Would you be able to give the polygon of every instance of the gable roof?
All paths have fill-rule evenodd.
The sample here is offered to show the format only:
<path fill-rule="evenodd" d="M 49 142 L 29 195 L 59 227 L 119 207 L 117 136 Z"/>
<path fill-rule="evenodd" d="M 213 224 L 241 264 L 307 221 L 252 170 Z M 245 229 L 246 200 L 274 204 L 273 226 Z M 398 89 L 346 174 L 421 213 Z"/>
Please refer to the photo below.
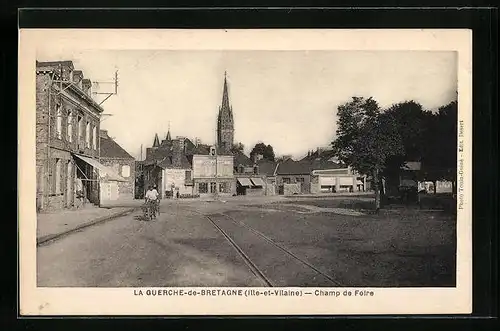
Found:
<path fill-rule="evenodd" d="M 307 160 L 295 161 L 289 159 L 286 161 L 279 164 L 277 171 L 277 175 L 305 175 L 309 174 L 314 170 L 339 169 L 343 169 L 347 167 L 344 165 L 330 161 L 315 160 L 311 161 Z"/>
<path fill-rule="evenodd" d="M 236 150 L 232 152 L 232 153 L 234 157 L 234 165 L 236 166 L 240 165 L 247 166 L 252 166 L 253 164 L 252 160 L 241 151 L 240 150 Z"/>
<path fill-rule="evenodd" d="M 274 176 L 274 173 L 278 164 L 278 162 L 275 162 L 262 159 L 257 162 L 258 168 L 259 166 L 259 173 L 268 176 Z"/>
<path fill-rule="evenodd" d="M 188 159 L 185 155 L 182 155 L 180 159 L 180 164 L 175 164 L 175 160 L 172 156 L 168 156 L 166 157 L 162 160 L 157 163 L 159 167 L 164 168 L 162 169 L 173 168 L 187 169 L 191 168 L 191 164 Z"/>
<path fill-rule="evenodd" d="M 104 137 L 100 136 L 100 158 L 112 158 L 131 159 L 135 159 L 124 149 L 110 137 Z"/>

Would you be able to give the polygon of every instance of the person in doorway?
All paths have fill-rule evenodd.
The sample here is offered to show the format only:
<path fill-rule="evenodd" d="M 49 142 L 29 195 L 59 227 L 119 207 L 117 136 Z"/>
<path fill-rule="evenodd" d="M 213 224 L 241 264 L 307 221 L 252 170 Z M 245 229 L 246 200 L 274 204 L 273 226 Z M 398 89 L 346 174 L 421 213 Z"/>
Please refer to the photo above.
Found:
<path fill-rule="evenodd" d="M 83 188 L 83 183 L 81 179 L 80 178 L 76 178 L 75 183 L 76 196 L 77 200 L 76 207 L 79 208 L 84 204 L 84 197 L 85 199 Z"/>

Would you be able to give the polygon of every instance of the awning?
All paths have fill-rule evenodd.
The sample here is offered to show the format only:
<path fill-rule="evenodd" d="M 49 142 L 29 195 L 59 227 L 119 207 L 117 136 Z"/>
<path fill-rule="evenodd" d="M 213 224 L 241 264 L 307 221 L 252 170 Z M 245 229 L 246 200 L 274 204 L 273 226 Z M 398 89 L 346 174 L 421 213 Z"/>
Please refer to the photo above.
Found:
<path fill-rule="evenodd" d="M 353 177 L 339 177 L 339 185 L 344 186 L 352 186 L 353 184 Z"/>
<path fill-rule="evenodd" d="M 320 176 L 319 178 L 319 182 L 321 186 L 335 186 L 336 184 L 336 178 L 334 177 Z"/>
<path fill-rule="evenodd" d="M 127 180 L 115 173 L 113 170 L 106 166 L 100 163 L 95 159 L 76 154 L 72 154 L 82 160 L 93 167 L 99 170 L 99 175 L 102 177 L 108 175 L 109 180 L 115 181 L 126 182 L 127 182 Z"/>
<path fill-rule="evenodd" d="M 262 179 L 257 177 L 258 178 L 251 178 L 251 180 L 255 186 L 262 186 L 263 188 L 264 184 L 264 183 Z"/>
<path fill-rule="evenodd" d="M 253 185 L 250 180 L 249 178 L 237 178 L 237 180 L 240 184 L 242 186 L 246 186 L 250 187 L 253 186 Z"/>

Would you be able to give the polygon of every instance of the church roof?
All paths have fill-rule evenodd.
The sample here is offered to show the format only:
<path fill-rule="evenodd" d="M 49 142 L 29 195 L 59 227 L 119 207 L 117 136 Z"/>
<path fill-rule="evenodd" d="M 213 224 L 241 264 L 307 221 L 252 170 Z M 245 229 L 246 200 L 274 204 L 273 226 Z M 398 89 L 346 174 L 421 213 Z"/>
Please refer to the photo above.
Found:
<path fill-rule="evenodd" d="M 158 147 L 160 146 L 158 134 L 156 133 L 154 138 L 153 147 Z"/>

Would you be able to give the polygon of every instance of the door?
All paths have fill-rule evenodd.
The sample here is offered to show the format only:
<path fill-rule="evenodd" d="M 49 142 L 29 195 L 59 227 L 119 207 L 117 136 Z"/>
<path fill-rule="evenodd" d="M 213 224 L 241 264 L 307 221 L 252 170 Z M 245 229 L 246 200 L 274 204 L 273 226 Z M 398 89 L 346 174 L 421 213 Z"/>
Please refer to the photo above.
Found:
<path fill-rule="evenodd" d="M 100 183 L 101 193 L 101 202 L 104 203 L 107 201 L 114 201 L 118 199 L 118 187 L 117 182 L 112 181 L 110 182 L 104 182 Z"/>
<path fill-rule="evenodd" d="M 67 166 L 67 171 L 66 192 L 66 203 L 67 207 L 69 207 L 73 206 L 74 200 L 74 189 L 73 182 L 74 184 L 73 177 L 73 166 L 71 160 L 69 160 Z"/>

